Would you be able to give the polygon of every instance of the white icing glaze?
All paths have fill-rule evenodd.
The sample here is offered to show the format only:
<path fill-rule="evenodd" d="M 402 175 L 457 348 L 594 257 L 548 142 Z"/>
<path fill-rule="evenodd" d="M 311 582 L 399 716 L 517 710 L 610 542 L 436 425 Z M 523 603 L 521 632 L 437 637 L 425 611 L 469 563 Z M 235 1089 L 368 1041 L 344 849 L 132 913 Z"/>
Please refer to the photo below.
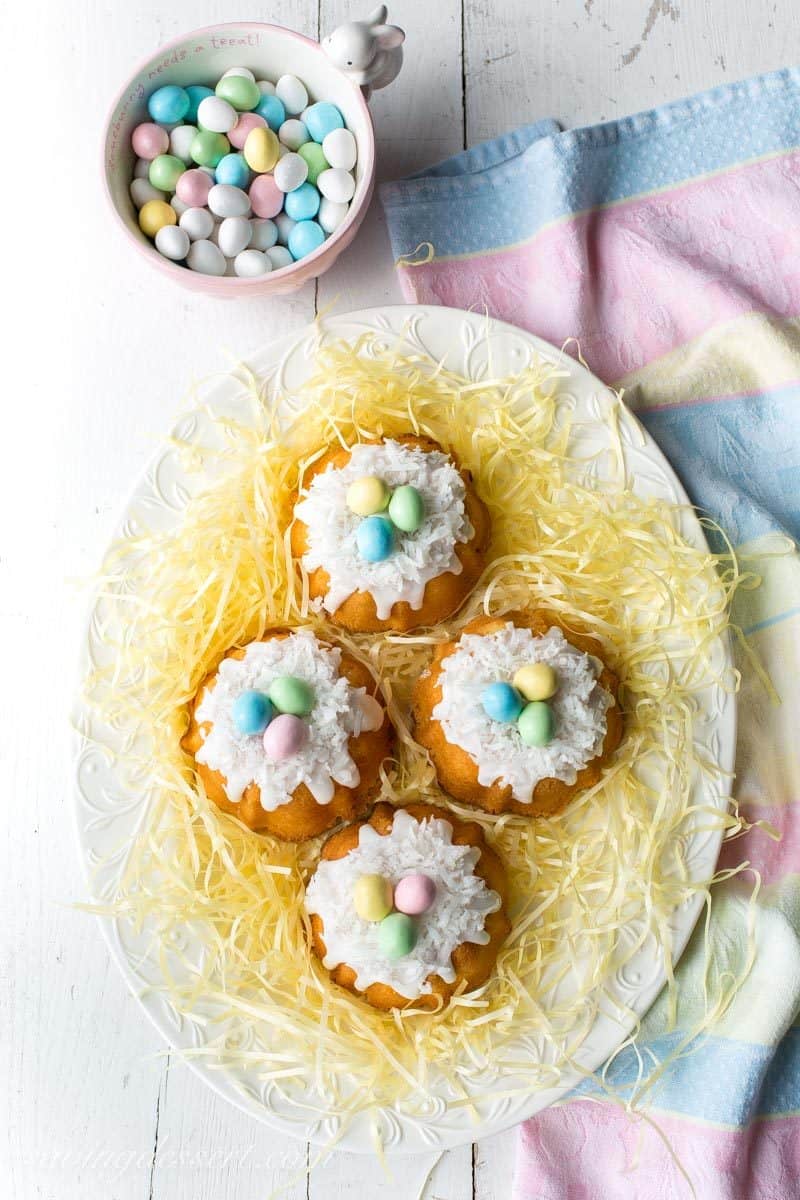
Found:
<path fill-rule="evenodd" d="M 552 627 L 541 637 L 508 621 L 502 629 L 485 635 L 463 634 L 456 650 L 442 661 L 439 679 L 442 697 L 431 713 L 441 725 L 447 741 L 464 749 L 478 767 L 478 782 L 488 787 L 497 781 L 511 788 L 514 799 L 522 804 L 531 803 L 534 787 L 544 778 L 555 778 L 572 785 L 579 770 L 600 753 L 606 732 L 606 712 L 614 700 L 597 681 L 598 660 L 572 646 L 558 627 Z M 481 704 L 481 692 L 489 683 L 500 680 L 511 682 L 518 668 L 533 662 L 543 662 L 555 668 L 560 686 L 550 702 L 555 714 L 555 736 L 546 747 L 530 747 L 523 742 L 514 723 L 502 723 L 488 717 Z"/>
<path fill-rule="evenodd" d="M 329 577 L 329 590 L 322 600 L 323 607 L 332 614 L 356 591 L 371 593 L 380 620 L 389 618 L 393 604 L 404 600 L 416 611 L 422 606 L 426 583 L 445 572 L 460 574 L 463 568 L 455 552 L 455 545 L 468 542 L 475 534 L 465 510 L 465 484 L 449 457 L 440 451 L 428 451 L 389 440 L 377 445 L 358 444 L 352 447 L 350 461 L 342 468 L 329 468 L 314 478 L 304 498 L 296 506 L 295 513 L 308 529 L 308 549 L 302 560 L 306 571 L 323 568 Z M 359 556 L 355 535 L 362 519 L 350 511 L 345 500 L 349 484 L 365 476 L 378 476 L 392 488 L 410 484 L 422 494 L 426 516 L 419 530 L 410 534 L 397 530 L 394 554 L 382 562 L 370 563 Z"/>
<path fill-rule="evenodd" d="M 290 801 L 294 791 L 302 783 L 308 787 L 318 804 L 331 803 L 335 782 L 353 788 L 360 782 L 359 770 L 349 754 L 348 739 L 368 730 L 381 728 L 383 709 L 363 688 L 354 688 L 339 672 L 341 653 L 338 648 L 321 645 L 310 631 L 302 630 L 283 637 L 248 644 L 242 659 L 226 658 L 220 663 L 215 686 L 206 690 L 195 714 L 198 723 L 210 722 L 211 727 L 196 755 L 197 760 L 225 776 L 227 798 L 236 804 L 249 784 L 259 785 L 262 807 L 269 812 Z M 299 753 L 279 763 L 268 760 L 261 736 L 240 734 L 232 722 L 232 704 L 243 691 L 253 689 L 268 691 L 273 680 L 279 675 L 294 675 L 307 681 L 314 691 L 314 707 L 306 719 L 310 737 Z"/>
<path fill-rule="evenodd" d="M 452 951 L 463 942 L 486 944 L 490 938 L 484 927 L 486 915 L 500 908 L 500 898 L 473 869 L 481 853 L 476 847 L 452 845 L 452 824 L 436 817 L 420 822 L 402 810 L 395 812 L 391 832 L 382 837 L 368 823 L 360 827 L 358 845 L 340 860 L 321 860 L 306 890 L 306 909 L 322 918 L 326 953 L 323 963 L 328 970 L 344 962 L 354 970 L 359 991 L 375 983 L 383 983 L 410 1000 L 432 990 L 426 977 L 436 974 L 449 984 L 457 978 L 451 960 Z M 378 942 L 379 923 L 366 922 L 357 915 L 353 902 L 355 884 L 362 874 L 379 874 L 390 879 L 394 887 L 404 875 L 417 872 L 427 874 L 438 886 L 433 907 L 416 919 L 419 935 L 415 949 L 406 957 L 392 961 L 381 954 Z"/>

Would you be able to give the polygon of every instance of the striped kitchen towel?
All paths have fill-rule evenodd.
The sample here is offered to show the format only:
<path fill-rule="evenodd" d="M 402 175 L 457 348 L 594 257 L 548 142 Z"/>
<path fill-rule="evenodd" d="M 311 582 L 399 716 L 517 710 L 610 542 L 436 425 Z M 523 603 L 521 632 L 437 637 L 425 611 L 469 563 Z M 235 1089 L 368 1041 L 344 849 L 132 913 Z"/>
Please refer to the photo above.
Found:
<path fill-rule="evenodd" d="M 748 860 L 763 882 L 755 910 L 747 908 L 754 877 L 740 876 L 717 888 L 710 931 L 715 976 L 741 971 L 747 950 L 747 915 L 754 916 L 757 953 L 752 971 L 728 1011 L 647 1089 L 644 1119 L 588 1087 L 522 1126 L 516 1172 L 516 1200 L 683 1200 L 797 1200 L 800 1192 L 800 555 L 800 87 L 800 70 L 790 69 L 722 88 L 624 120 L 562 133 L 555 121 L 542 121 L 470 150 L 409 179 L 384 185 L 381 194 L 406 300 L 487 311 L 560 345 L 573 337 L 593 371 L 624 394 L 675 467 L 695 503 L 718 521 L 763 585 L 739 595 L 734 617 L 755 649 L 783 703 L 778 706 L 746 664 L 741 695 L 736 791 L 744 817 L 768 822 L 782 834 L 777 842 L 758 827 L 723 851 L 722 866 Z M 704 948 L 698 931 L 680 965 L 677 1024 L 663 995 L 645 1019 L 638 1051 L 624 1050 L 608 1074 L 622 1096 L 641 1095 L 640 1066 L 646 1077 L 696 1024 L 704 1005 Z"/>

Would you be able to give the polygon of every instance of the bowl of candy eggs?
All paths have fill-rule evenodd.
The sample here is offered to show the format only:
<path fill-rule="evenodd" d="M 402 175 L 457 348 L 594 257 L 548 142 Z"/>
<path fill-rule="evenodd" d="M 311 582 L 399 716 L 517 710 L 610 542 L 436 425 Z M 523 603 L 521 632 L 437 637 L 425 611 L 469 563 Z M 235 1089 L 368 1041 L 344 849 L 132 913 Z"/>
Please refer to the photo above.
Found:
<path fill-rule="evenodd" d="M 103 161 L 107 196 L 128 240 L 155 267 L 189 289 L 215 296 L 288 294 L 327 270 L 353 239 L 368 208 L 374 184 L 375 148 L 371 117 L 360 88 L 326 54 L 320 44 L 283 27 L 257 23 L 229 23 L 195 31 L 170 42 L 140 66 L 115 98 L 104 132 Z"/>

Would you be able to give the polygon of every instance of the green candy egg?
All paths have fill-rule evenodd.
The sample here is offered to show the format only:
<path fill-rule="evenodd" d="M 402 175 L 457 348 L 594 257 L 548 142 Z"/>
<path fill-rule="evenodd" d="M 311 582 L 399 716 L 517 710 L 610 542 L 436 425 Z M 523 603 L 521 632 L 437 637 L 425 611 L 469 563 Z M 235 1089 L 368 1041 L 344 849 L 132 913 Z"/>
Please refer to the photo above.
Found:
<path fill-rule="evenodd" d="M 413 533 L 419 528 L 424 519 L 425 511 L 423 498 L 417 489 L 409 485 L 396 488 L 391 497 L 388 508 L 388 515 L 395 526 L 404 532 Z"/>
<path fill-rule="evenodd" d="M 311 141 L 300 146 L 297 152 L 304 160 L 308 167 L 307 181 L 315 185 L 320 174 L 328 169 L 329 165 L 324 155 L 321 145 Z"/>
<path fill-rule="evenodd" d="M 414 949 L 418 937 L 416 924 L 413 918 L 403 913 L 392 912 L 382 920 L 378 928 L 378 939 L 380 951 L 387 959 L 398 959 L 406 956 Z"/>
<path fill-rule="evenodd" d="M 546 701 L 533 701 L 524 707 L 518 719 L 517 724 L 520 735 L 525 744 L 534 747 L 544 747 L 552 740 L 554 733 L 555 721 L 553 710 Z"/>
<path fill-rule="evenodd" d="M 302 679 L 289 675 L 276 678 L 271 685 L 268 692 L 268 698 L 279 713 L 288 714 L 300 717 L 307 715 L 312 709 L 314 702 L 314 695 L 310 686 Z"/>
<path fill-rule="evenodd" d="M 150 164 L 148 176 L 150 184 L 159 190 L 170 193 L 174 192 L 177 181 L 186 169 L 184 162 L 176 156 L 169 154 L 160 154 Z"/>
<path fill-rule="evenodd" d="M 219 80 L 215 90 L 217 96 L 227 101 L 237 111 L 250 111 L 257 106 L 261 98 L 261 93 L 257 85 L 252 79 L 238 75 L 229 75 Z"/>
<path fill-rule="evenodd" d="M 204 130 L 200 130 L 195 136 L 190 147 L 190 155 L 193 161 L 200 166 L 215 168 L 221 160 L 230 150 L 230 144 L 225 134 Z"/>

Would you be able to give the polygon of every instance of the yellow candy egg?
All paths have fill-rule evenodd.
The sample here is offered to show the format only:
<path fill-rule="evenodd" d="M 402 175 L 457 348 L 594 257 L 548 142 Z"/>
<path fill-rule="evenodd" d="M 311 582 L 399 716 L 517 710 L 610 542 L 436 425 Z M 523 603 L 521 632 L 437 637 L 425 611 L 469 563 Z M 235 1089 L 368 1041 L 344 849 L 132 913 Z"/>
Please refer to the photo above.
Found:
<path fill-rule="evenodd" d="M 557 675 L 553 668 L 543 662 L 538 662 L 525 665 L 516 672 L 513 679 L 513 685 L 522 695 L 529 702 L 546 700 L 553 696 L 558 686 Z"/>
<path fill-rule="evenodd" d="M 160 229 L 168 225 L 173 225 L 177 223 L 177 214 L 170 204 L 160 200 L 151 200 L 144 204 L 140 210 L 138 218 L 141 230 L 150 238 L 154 238 Z"/>
<path fill-rule="evenodd" d="M 346 497 L 346 502 L 349 509 L 357 515 L 365 517 L 379 513 L 385 510 L 390 500 L 390 491 L 384 481 L 377 477 L 370 476 L 357 479 L 349 486 Z"/>
<path fill-rule="evenodd" d="M 356 883 L 354 891 L 354 907 L 357 914 L 362 920 L 375 923 L 382 921 L 392 911 L 393 901 L 393 889 L 389 880 L 380 875 L 374 874 L 367 874 L 359 877 Z"/>
<path fill-rule="evenodd" d="M 270 128 L 256 127 L 250 131 L 245 141 L 243 152 L 246 163 L 256 173 L 270 172 L 279 159 L 279 142 L 277 136 Z"/>

